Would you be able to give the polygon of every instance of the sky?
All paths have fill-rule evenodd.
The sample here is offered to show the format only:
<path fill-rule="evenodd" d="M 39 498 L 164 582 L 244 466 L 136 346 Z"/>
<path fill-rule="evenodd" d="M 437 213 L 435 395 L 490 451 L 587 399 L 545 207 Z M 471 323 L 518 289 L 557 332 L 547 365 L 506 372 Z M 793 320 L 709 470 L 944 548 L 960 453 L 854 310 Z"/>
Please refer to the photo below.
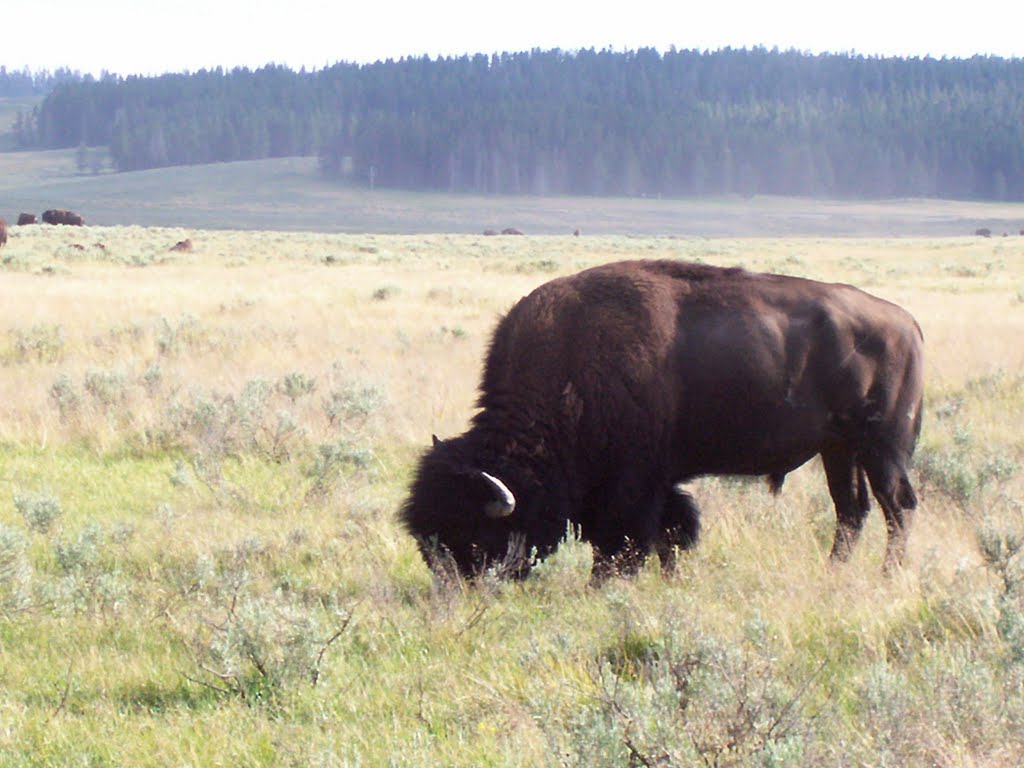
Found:
<path fill-rule="evenodd" d="M 48 0 L 21 13 L 9 14 L 0 39 L 0 64 L 12 69 L 52 70 L 62 67 L 98 75 L 103 70 L 123 75 L 191 71 L 219 66 L 256 68 L 272 63 L 316 70 L 340 61 L 364 63 L 413 56 L 442 56 L 558 48 L 569 51 L 584 48 L 630 50 L 642 47 L 711 50 L 760 46 L 807 51 L 903 56 L 968 57 L 976 54 L 1024 58 L 1024 3 L 1019 0 L 854 0 L 585 0 L 516 0 L 504 3 L 462 0 L 245 0 L 89 0 Z"/>

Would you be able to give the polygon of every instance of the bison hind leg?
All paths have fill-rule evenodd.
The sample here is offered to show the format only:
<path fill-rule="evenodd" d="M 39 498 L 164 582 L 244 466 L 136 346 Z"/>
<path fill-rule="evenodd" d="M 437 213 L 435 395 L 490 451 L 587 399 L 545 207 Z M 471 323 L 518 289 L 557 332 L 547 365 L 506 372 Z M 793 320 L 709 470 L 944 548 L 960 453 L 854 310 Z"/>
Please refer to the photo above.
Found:
<path fill-rule="evenodd" d="M 669 576 L 674 573 L 676 564 L 676 551 L 689 549 L 697 543 L 700 533 L 700 511 L 692 495 L 679 489 L 672 489 L 663 505 L 661 529 L 655 541 L 655 549 L 658 555 L 664 575 Z"/>
<path fill-rule="evenodd" d="M 917 505 L 917 498 L 903 464 L 889 457 L 874 456 L 864 464 L 872 490 L 884 513 L 887 531 L 887 542 L 884 566 L 884 571 L 889 572 L 901 565 L 906 551 L 907 536 L 913 517 L 913 512 Z"/>
<path fill-rule="evenodd" d="M 823 451 L 821 455 L 830 494 L 834 503 L 837 519 L 837 524 L 830 559 L 834 562 L 843 562 L 849 559 L 853 547 L 860 536 L 869 506 L 868 491 L 863 469 L 858 466 L 855 455 L 848 449 L 838 448 L 831 450 Z"/>

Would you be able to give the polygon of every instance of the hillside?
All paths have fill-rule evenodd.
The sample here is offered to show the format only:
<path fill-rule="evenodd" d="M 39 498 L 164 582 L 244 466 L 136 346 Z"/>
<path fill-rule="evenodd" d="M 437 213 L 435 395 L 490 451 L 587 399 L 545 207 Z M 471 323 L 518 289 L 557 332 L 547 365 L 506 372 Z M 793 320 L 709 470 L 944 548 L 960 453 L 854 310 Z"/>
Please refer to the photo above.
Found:
<path fill-rule="evenodd" d="M 812 54 L 758 48 L 711 51 L 537 51 L 433 59 L 422 57 L 364 65 L 340 63 L 320 70 L 297 72 L 276 65 L 140 77 L 105 76 L 58 83 L 16 132 L 20 149 L 102 148 L 118 171 L 295 156 L 317 156 L 326 175 L 387 188 L 455 193 L 618 196 L 789 195 L 853 198 L 913 197 L 1024 201 L 1024 104 L 1020 99 L 1024 60 L 977 56 L 967 59 L 868 57 L 852 54 Z"/>
<path fill-rule="evenodd" d="M 370 189 L 323 180 L 314 158 L 286 158 L 92 175 L 78 174 L 74 149 L 34 152 L 0 153 L 0 215 L 12 222 L 20 211 L 39 213 L 46 208 L 59 207 L 80 211 L 90 224 L 160 226 L 222 229 L 414 234 L 419 233 L 478 233 L 488 228 L 514 227 L 528 234 L 611 234 L 677 236 L 958 236 L 984 226 L 996 233 L 1017 233 L 1024 225 L 1024 204 L 925 200 L 845 201 L 763 196 L 665 199 L 608 197 L 466 195 Z"/>

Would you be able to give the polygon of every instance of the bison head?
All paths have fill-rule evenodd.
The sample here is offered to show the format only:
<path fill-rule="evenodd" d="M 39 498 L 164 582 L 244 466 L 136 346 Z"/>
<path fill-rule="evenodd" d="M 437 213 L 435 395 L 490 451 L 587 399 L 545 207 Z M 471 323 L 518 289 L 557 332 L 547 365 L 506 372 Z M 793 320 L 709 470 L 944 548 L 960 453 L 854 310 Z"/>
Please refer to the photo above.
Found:
<path fill-rule="evenodd" d="M 403 524 L 415 538 L 428 565 L 440 576 L 456 573 L 463 577 L 473 577 L 489 570 L 514 579 L 527 575 L 533 557 L 552 551 L 565 529 L 564 521 L 556 525 L 537 524 L 539 520 L 551 515 L 538 515 L 539 510 L 550 506 L 547 497 L 530 472 L 512 463 L 473 456 L 457 438 L 451 441 L 435 441 L 431 450 L 422 458 L 408 498 L 401 512 Z"/>

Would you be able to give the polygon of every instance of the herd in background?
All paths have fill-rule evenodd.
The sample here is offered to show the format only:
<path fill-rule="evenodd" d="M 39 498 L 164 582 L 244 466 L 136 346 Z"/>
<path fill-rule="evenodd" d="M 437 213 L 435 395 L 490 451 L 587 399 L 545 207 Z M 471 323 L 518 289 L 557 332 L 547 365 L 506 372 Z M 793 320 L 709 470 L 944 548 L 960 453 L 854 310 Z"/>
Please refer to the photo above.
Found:
<path fill-rule="evenodd" d="M 44 211 L 41 218 L 44 223 L 55 225 L 62 224 L 66 225 L 81 226 L 85 224 L 84 217 L 72 211 L 61 209 L 49 209 Z M 17 220 L 17 225 L 21 226 L 39 223 L 35 214 L 20 213 Z M 0 218 L 0 246 L 6 245 L 8 237 L 8 226 L 6 220 Z"/>
<path fill-rule="evenodd" d="M 85 226 L 85 220 L 83 216 L 70 210 L 60 209 L 48 209 L 41 214 L 41 222 L 54 225 Z M 17 226 L 35 225 L 39 222 L 35 214 L 21 212 L 17 219 Z M 170 247 L 169 251 L 180 252 L 190 252 L 194 249 L 191 239 L 187 238 Z M 0 246 L 6 245 L 8 238 L 8 225 L 5 219 L 0 218 Z M 101 250 L 106 250 L 106 246 L 101 243 L 93 244 Z M 73 248 L 81 249 L 85 247 L 79 244 L 72 244 Z"/>
<path fill-rule="evenodd" d="M 992 231 L 988 228 L 980 228 L 975 230 L 975 235 L 983 237 L 988 238 L 992 236 Z M 1024 229 L 1020 229 L 1019 235 L 1024 236 Z M 1003 232 L 1003 237 L 1009 236 L 1009 233 Z"/>
<path fill-rule="evenodd" d="M 84 217 L 72 211 L 63 209 L 48 209 L 41 214 L 41 222 L 53 225 L 61 225 L 82 226 L 86 223 Z M 500 231 L 492 229 L 485 229 L 482 234 L 486 236 L 505 235 L 524 235 L 522 231 L 511 227 Z M 35 214 L 21 212 L 18 216 L 17 225 L 21 226 L 37 224 L 39 220 Z M 191 239 L 186 239 L 176 243 L 169 250 L 179 252 L 189 252 L 193 250 L 193 245 Z M 5 219 L 0 218 L 0 246 L 6 245 L 8 237 L 8 225 Z M 974 235 L 987 238 L 992 236 L 992 231 L 988 228 L 979 228 L 974 231 Z M 573 231 L 573 235 L 579 237 L 582 231 L 578 228 Z M 1020 235 L 1024 237 L 1024 229 L 1020 229 Z M 1009 235 L 1004 231 L 1003 238 Z"/>

